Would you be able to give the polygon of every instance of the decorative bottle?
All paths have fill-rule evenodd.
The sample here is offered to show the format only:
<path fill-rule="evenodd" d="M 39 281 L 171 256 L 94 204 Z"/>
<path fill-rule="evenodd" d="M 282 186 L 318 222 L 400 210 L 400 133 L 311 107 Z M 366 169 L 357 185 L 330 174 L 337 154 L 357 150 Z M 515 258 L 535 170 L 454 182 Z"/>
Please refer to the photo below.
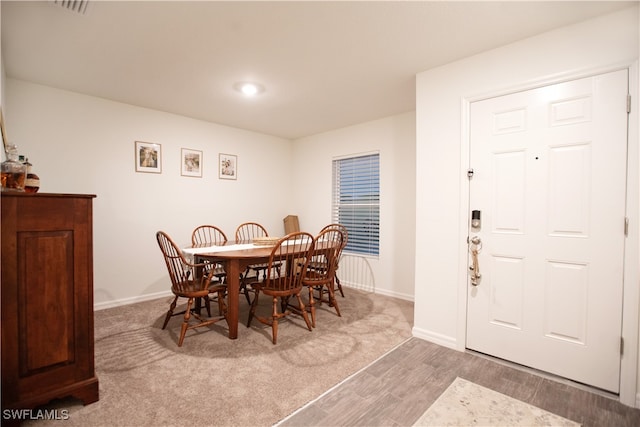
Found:
<path fill-rule="evenodd" d="M 32 165 L 29 161 L 27 157 L 25 163 L 26 169 L 25 191 L 30 193 L 34 193 L 38 192 L 40 185 L 40 181 L 39 176 L 32 171 Z"/>
<path fill-rule="evenodd" d="M 23 192 L 25 191 L 26 169 L 26 165 L 18 161 L 18 150 L 16 144 L 10 144 L 7 149 L 7 160 L 1 163 L 1 185 L 2 191 L 14 191 Z"/>

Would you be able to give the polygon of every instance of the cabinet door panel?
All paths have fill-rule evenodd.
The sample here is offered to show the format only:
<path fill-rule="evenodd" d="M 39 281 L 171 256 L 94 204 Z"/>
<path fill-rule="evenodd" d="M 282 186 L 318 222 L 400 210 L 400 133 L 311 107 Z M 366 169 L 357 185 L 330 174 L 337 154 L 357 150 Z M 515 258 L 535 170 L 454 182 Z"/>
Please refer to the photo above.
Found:
<path fill-rule="evenodd" d="M 21 376 L 28 376 L 59 364 L 67 364 L 74 363 L 75 356 L 74 315 L 74 272 L 73 239 L 74 235 L 72 229 L 46 232 L 19 232 L 17 241 L 18 251 L 18 291 L 19 305 L 25 309 L 19 312 L 19 342 L 22 349 L 18 352 L 21 356 L 19 367 Z"/>
<path fill-rule="evenodd" d="M 2 193 L 1 217 L 2 266 L 1 270 L 2 362 L 2 408 L 33 408 L 57 398 L 72 396 L 87 404 L 97 401 L 99 397 L 98 382 L 94 369 L 92 233 L 92 195 L 39 194 L 14 194 Z"/>

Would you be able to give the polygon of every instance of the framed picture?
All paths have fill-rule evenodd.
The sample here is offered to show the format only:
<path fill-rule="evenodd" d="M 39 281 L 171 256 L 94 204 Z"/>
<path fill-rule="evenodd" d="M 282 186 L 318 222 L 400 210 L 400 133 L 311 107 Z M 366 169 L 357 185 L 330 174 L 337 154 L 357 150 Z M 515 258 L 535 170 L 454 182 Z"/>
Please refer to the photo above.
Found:
<path fill-rule="evenodd" d="M 185 176 L 196 177 L 202 177 L 202 151 L 183 148 L 181 150 L 181 175 Z"/>
<path fill-rule="evenodd" d="M 162 164 L 161 145 L 156 143 L 152 143 L 139 141 L 135 141 L 135 152 L 136 172 L 161 173 L 162 171 Z"/>
<path fill-rule="evenodd" d="M 224 154 L 220 153 L 219 156 L 219 178 L 224 179 L 237 180 L 237 155 Z"/>
<path fill-rule="evenodd" d="M 9 146 L 5 129 L 3 115 L 1 107 L 0 109 L 0 131 L 2 136 L 2 140 L 4 151 L 6 154 L 8 151 L 8 144 Z"/>

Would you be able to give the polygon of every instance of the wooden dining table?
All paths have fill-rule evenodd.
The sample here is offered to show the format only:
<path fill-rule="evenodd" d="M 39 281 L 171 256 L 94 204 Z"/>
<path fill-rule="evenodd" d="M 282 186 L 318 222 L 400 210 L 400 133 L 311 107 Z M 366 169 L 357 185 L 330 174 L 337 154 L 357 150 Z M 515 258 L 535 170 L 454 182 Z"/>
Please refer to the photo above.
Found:
<path fill-rule="evenodd" d="M 255 245 L 249 242 L 242 242 L 230 241 L 223 245 L 213 246 L 200 246 L 196 245 L 182 250 L 186 253 L 193 256 L 196 261 L 201 260 L 223 264 L 226 273 L 227 295 L 227 320 L 230 339 L 237 339 L 238 334 L 239 310 L 240 276 L 249 265 L 269 262 L 268 261 L 274 246 L 265 246 Z M 300 245 L 295 249 L 302 255 L 308 250 L 308 245 Z"/>

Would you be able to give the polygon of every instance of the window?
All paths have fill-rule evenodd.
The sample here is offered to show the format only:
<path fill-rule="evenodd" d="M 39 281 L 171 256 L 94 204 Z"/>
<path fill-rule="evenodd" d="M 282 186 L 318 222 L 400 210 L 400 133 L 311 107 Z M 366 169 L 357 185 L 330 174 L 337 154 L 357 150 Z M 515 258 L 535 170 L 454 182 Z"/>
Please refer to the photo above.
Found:
<path fill-rule="evenodd" d="M 332 221 L 344 225 L 348 231 L 348 243 L 344 250 L 348 252 L 366 255 L 379 255 L 379 203 L 380 199 L 379 154 L 374 154 L 333 160 L 333 194 Z"/>

